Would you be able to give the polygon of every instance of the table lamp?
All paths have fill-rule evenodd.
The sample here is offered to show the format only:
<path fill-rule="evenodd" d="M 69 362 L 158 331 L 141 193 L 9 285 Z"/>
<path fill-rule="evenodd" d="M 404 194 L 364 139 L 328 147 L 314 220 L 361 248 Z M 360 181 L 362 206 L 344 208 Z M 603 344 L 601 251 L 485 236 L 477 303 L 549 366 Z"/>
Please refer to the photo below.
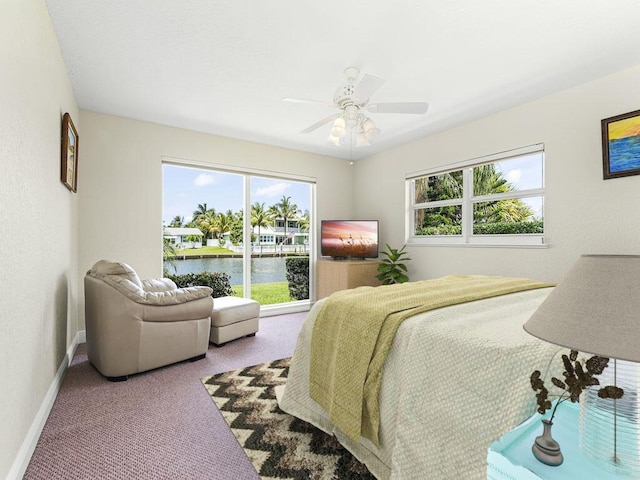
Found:
<path fill-rule="evenodd" d="M 623 388 L 624 394 L 620 400 L 602 399 L 597 396 L 598 387 L 589 389 L 582 394 L 580 400 L 580 447 L 584 455 L 592 461 L 607 470 L 623 476 L 640 477 L 640 407 L 639 403 L 640 368 L 636 362 L 640 362 L 640 255 L 583 255 L 550 294 L 523 327 L 527 332 L 543 340 L 581 352 L 610 358 L 609 365 L 599 377 L 601 385 L 613 385 Z"/>

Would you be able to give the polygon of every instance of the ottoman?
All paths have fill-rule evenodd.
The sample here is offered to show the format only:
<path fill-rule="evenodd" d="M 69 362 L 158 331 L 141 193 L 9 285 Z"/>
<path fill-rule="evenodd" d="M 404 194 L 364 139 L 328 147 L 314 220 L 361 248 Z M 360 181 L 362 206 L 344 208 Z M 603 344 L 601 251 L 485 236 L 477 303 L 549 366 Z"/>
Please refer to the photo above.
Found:
<path fill-rule="evenodd" d="M 239 297 L 228 296 L 224 297 L 214 298 L 209 341 L 219 347 L 230 341 L 246 336 L 254 336 L 258 330 L 259 324 L 260 305 L 257 301 Z"/>

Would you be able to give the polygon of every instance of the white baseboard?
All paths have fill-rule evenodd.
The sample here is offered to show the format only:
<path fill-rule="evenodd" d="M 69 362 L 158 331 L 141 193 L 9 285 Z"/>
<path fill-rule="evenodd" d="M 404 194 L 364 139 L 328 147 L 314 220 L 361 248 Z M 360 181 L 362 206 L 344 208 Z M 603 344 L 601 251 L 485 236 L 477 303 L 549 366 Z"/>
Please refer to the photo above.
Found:
<path fill-rule="evenodd" d="M 71 361 L 79 343 L 84 343 L 86 338 L 85 331 L 80 331 L 76 335 L 65 355 L 57 372 L 53 379 L 40 407 L 16 457 L 7 477 L 8 480 L 17 480 L 22 479 L 27 468 L 52 407 L 59 391 L 67 368 Z"/>

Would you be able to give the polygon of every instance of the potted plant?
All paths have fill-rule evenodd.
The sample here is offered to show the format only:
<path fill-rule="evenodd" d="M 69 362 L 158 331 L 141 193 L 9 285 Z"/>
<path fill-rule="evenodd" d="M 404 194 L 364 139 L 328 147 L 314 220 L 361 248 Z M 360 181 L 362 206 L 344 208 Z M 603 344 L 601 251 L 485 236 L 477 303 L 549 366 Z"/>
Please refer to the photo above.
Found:
<path fill-rule="evenodd" d="M 385 244 L 386 250 L 381 252 L 386 258 L 382 259 L 378 265 L 377 270 L 379 273 L 376 277 L 382 281 L 383 285 L 388 285 L 408 282 L 409 278 L 407 274 L 407 268 L 404 262 L 411 260 L 405 251 L 406 245 L 405 245 L 400 249 L 394 249 L 389 244 Z"/>

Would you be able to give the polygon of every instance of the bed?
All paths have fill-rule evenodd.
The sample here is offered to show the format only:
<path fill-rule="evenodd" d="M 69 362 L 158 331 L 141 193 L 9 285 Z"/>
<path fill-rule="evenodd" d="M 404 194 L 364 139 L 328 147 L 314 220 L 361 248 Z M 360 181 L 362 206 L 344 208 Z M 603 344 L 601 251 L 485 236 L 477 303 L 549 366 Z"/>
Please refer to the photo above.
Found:
<path fill-rule="evenodd" d="M 379 479 L 486 479 L 486 453 L 490 443 L 532 415 L 535 410 L 535 397 L 529 382 L 529 375 L 536 369 L 547 374 L 560 347 L 539 340 L 526 333 L 521 327 L 551 291 L 551 286 L 498 296 L 440 308 L 411 316 L 402 322 L 396 332 L 385 360 L 379 389 L 379 437 L 377 443 L 366 438 L 353 439 L 337 428 L 326 411 L 309 395 L 311 339 L 315 320 L 327 300 L 320 300 L 313 306 L 302 327 L 293 356 L 286 386 L 277 392 L 279 405 L 284 411 L 302 419 L 333 435 Z"/>

